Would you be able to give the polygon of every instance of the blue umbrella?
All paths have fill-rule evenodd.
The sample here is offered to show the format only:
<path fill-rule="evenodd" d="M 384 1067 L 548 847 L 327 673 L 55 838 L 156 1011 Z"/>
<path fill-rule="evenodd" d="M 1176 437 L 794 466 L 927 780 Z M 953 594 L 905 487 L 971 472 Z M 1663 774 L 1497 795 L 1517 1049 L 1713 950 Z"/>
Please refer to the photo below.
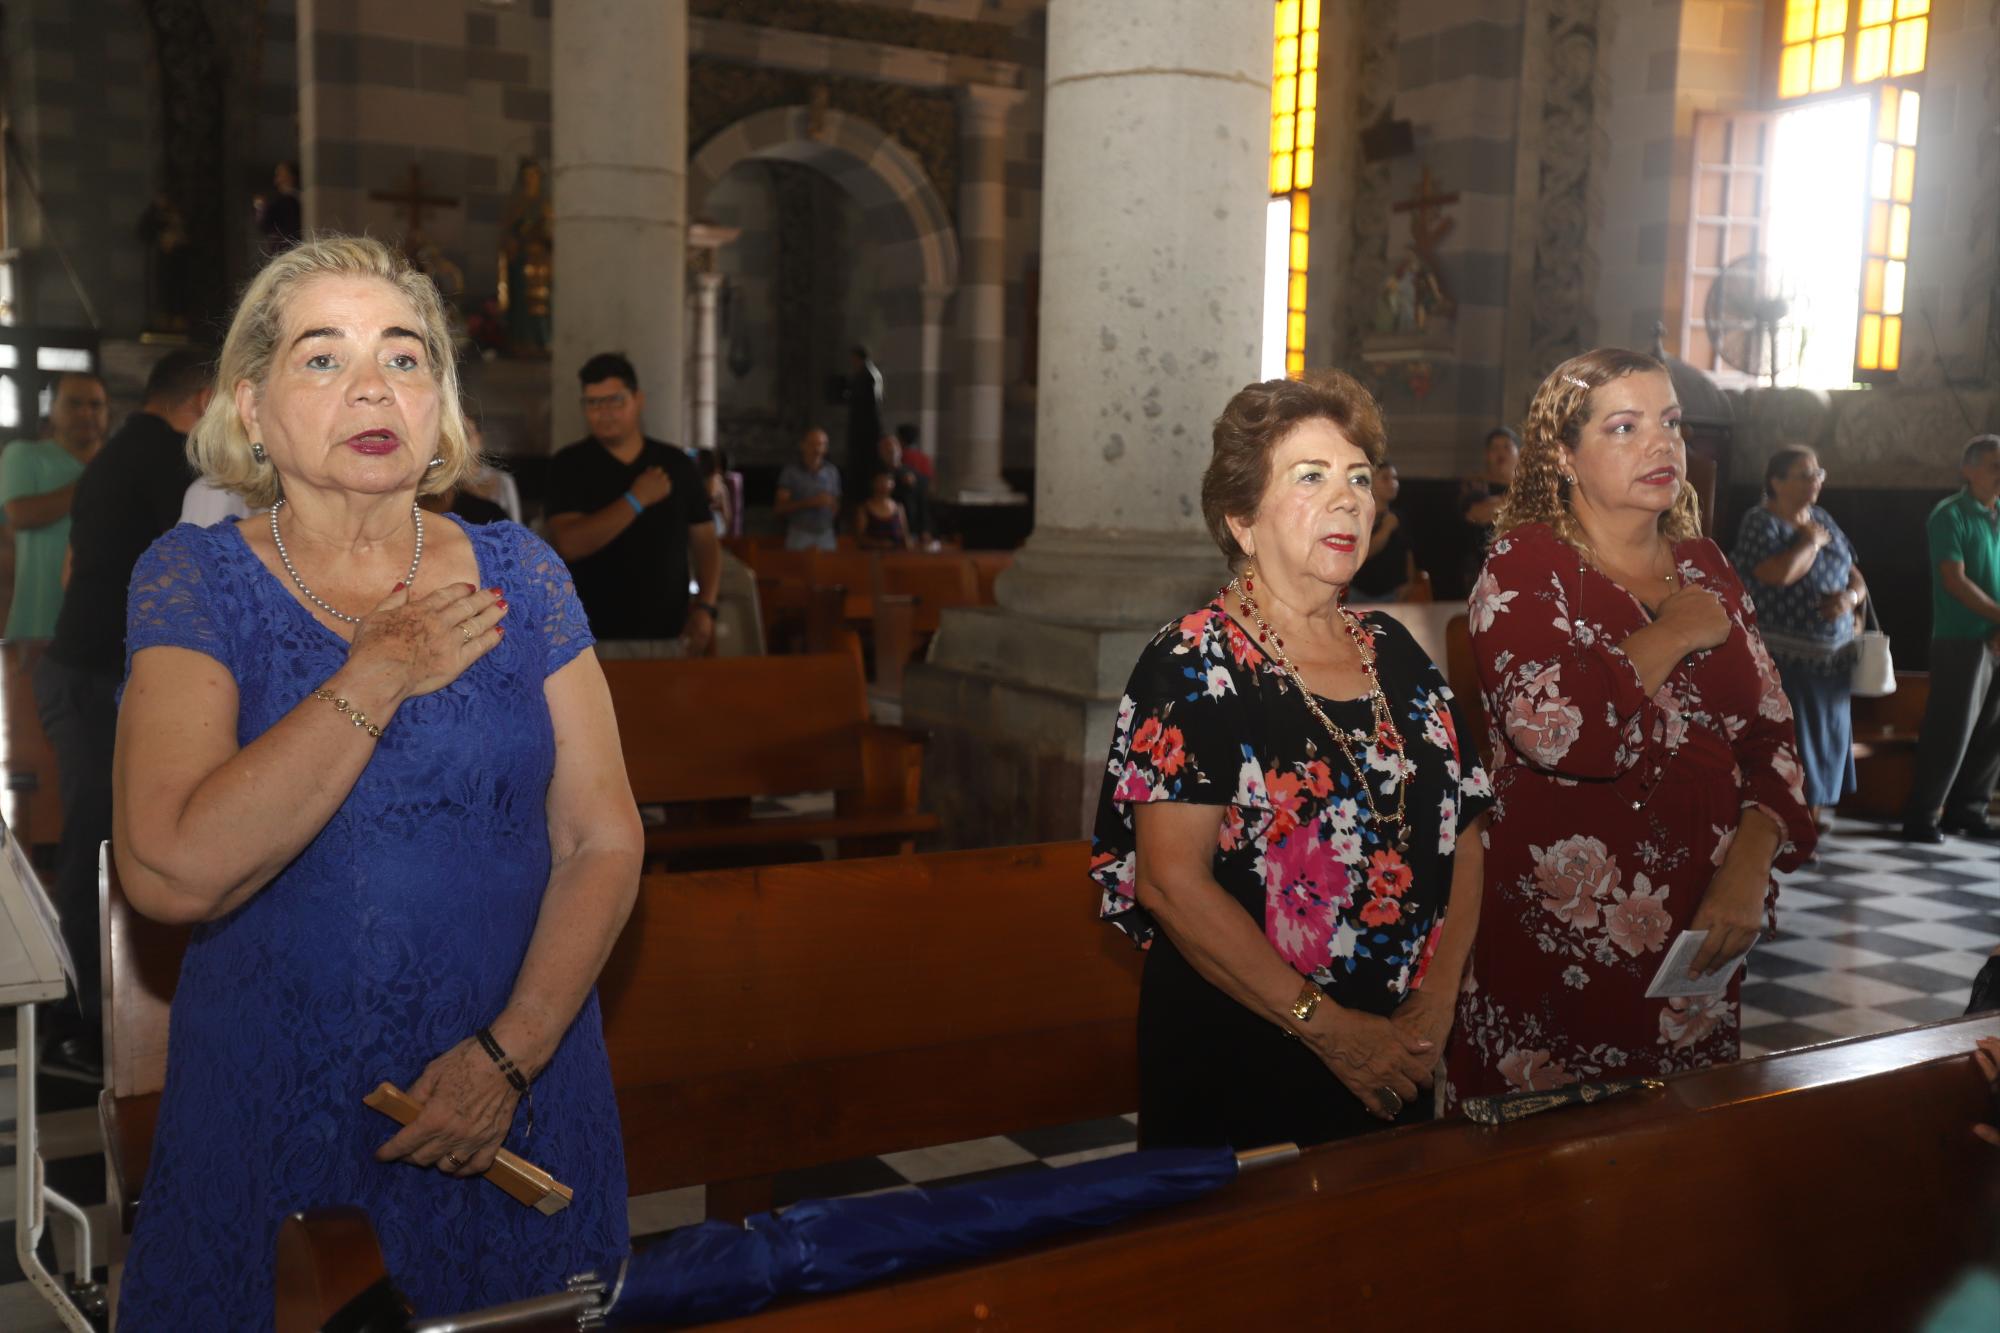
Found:
<path fill-rule="evenodd" d="M 1148 1150 L 1040 1172 L 1027 1172 L 952 1187 L 799 1203 L 781 1214 L 757 1214 L 738 1227 L 716 1221 L 679 1229 L 635 1254 L 606 1314 L 612 1325 L 693 1323 L 752 1313 L 782 1294 L 835 1292 L 900 1273 L 981 1256 L 1073 1229 L 1109 1225 L 1139 1211 L 1204 1195 L 1237 1176 L 1238 1155 L 1224 1148 Z"/>

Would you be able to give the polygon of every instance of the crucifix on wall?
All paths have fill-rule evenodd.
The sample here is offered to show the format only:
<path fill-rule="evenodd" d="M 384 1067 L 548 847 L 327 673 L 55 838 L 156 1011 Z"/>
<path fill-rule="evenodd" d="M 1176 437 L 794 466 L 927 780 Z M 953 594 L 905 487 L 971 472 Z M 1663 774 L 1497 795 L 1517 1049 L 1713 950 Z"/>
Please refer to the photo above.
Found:
<path fill-rule="evenodd" d="M 1408 252 L 1390 275 L 1376 320 L 1377 333 L 1423 333 L 1433 319 L 1453 317 L 1457 306 L 1444 277 L 1438 251 L 1439 243 L 1455 228 L 1455 219 L 1443 216 L 1444 208 L 1459 201 L 1458 192 L 1441 193 L 1427 165 L 1421 169 L 1419 188 L 1411 198 L 1392 204 L 1395 212 L 1409 214 L 1411 239 Z"/>
<path fill-rule="evenodd" d="M 407 212 L 404 248 L 414 255 L 423 243 L 422 223 L 427 210 L 459 206 L 459 198 L 426 193 L 421 167 L 413 161 L 409 167 L 406 186 L 401 190 L 371 190 L 370 199 L 399 205 Z"/>

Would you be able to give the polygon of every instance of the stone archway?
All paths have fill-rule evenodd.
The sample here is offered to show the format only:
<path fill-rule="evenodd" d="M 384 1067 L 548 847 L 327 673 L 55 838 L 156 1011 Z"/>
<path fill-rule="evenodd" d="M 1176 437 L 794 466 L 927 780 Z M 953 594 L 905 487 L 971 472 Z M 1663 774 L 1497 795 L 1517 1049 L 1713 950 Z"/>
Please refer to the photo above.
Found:
<path fill-rule="evenodd" d="M 958 284 L 959 246 L 950 214 L 916 157 L 868 120 L 834 110 L 792 106 L 759 111 L 721 130 L 705 142 L 690 160 L 686 194 L 689 218 L 701 219 L 711 190 L 735 167 L 753 159 L 775 159 L 809 166 L 836 182 L 861 208 L 869 233 L 878 239 L 878 253 L 886 288 L 880 302 L 889 322 L 876 358 L 885 366 L 918 367 L 914 394 L 905 373 L 901 387 L 892 378 L 887 388 L 889 419 L 915 417 L 927 449 L 936 452 L 943 359 L 944 308 Z"/>

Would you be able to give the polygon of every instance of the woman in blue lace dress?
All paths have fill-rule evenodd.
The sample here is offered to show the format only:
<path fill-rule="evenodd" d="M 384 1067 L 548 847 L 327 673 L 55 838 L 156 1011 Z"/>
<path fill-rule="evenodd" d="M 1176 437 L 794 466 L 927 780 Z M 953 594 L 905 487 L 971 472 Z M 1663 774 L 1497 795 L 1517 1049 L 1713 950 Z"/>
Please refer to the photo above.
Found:
<path fill-rule="evenodd" d="M 274 258 L 247 290 L 222 350 L 215 401 L 192 435 L 189 452 L 205 475 L 250 503 L 250 519 L 172 530 L 149 549 L 133 576 L 115 781 L 115 848 L 126 893 L 142 913 L 195 926 L 173 1004 L 165 1095 L 120 1299 L 124 1331 L 269 1328 L 274 1232 L 287 1212 L 317 1205 L 360 1204 L 419 1314 L 436 1315 L 540 1293 L 628 1248 L 619 1130 L 594 983 L 635 896 L 643 840 L 591 636 L 561 560 L 514 523 L 470 527 L 416 510 L 416 497 L 453 486 L 471 465 L 443 311 L 429 281 L 376 241 L 327 237 Z M 573 1205 L 547 1217 L 479 1179 L 504 1144 L 574 1188 Z M 384 1079 L 407 1089 L 425 1111 L 403 1131 L 361 1102 Z"/>
<path fill-rule="evenodd" d="M 1817 502 L 1826 475 L 1813 451 L 1801 445 L 1778 449 L 1767 463 L 1763 502 L 1744 513 L 1731 559 L 1755 601 L 1761 635 L 1778 669 L 1792 711 L 1807 796 L 1815 822 L 1856 788 L 1856 772 L 1852 756 L 1851 677 L 1867 589 L 1847 535 Z"/>

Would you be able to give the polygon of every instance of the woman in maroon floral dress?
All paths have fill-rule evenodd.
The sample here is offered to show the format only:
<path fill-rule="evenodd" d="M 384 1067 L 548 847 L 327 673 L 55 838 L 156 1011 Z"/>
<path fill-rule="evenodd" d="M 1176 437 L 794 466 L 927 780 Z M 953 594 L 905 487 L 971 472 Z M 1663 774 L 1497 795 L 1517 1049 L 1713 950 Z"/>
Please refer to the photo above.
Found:
<path fill-rule="evenodd" d="M 1140 1002 L 1140 1140 L 1149 1146 L 1313 1143 L 1430 1117 L 1429 1086 L 1452 1020 L 1453 1000 L 1477 919 L 1480 866 L 1479 824 L 1490 793 L 1439 672 L 1400 624 L 1380 613 L 1357 617 L 1341 604 L 1372 530 L 1371 473 L 1385 445 L 1379 410 L 1348 376 L 1323 371 L 1302 381 L 1274 380 L 1239 391 L 1217 422 L 1202 498 L 1208 525 L 1238 575 L 1213 601 L 1165 627 L 1140 656 L 1121 706 L 1098 812 L 1091 874 L 1104 892 L 1103 915 L 1148 949 Z"/>
<path fill-rule="evenodd" d="M 1566 361 L 1540 387 L 1531 406 L 1517 481 L 1496 521 L 1497 538 L 1469 600 L 1470 631 L 1494 742 L 1495 776 L 1480 929 L 1447 1062 L 1451 1098 L 1684 1070 L 1738 1058 L 1740 972 L 1722 992 L 1703 998 L 1645 999 L 1673 937 L 1686 928 L 1710 932 L 1692 970 L 1711 975 L 1776 922 L 1772 867 L 1795 868 L 1814 847 L 1787 699 L 1755 627 L 1753 608 L 1723 552 L 1702 536 L 1679 430 L 1680 410 L 1664 367 L 1637 353 L 1604 349 Z"/>

